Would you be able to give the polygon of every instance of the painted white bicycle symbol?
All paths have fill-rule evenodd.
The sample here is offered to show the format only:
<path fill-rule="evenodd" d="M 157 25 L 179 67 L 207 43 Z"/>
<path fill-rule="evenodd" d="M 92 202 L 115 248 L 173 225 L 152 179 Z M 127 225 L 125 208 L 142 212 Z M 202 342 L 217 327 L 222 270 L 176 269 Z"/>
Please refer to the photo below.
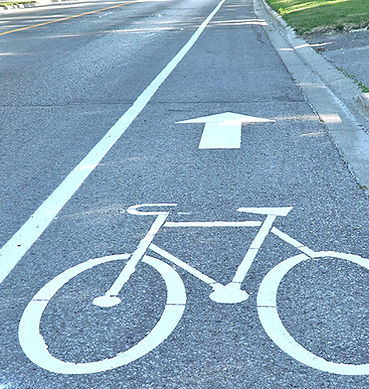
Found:
<path fill-rule="evenodd" d="M 63 374 L 86 374 L 110 370 L 127 364 L 145 355 L 163 342 L 172 332 L 180 320 L 185 308 L 186 296 L 184 284 L 176 271 L 168 263 L 145 254 L 149 249 L 171 263 L 183 269 L 208 285 L 212 290 L 210 297 L 213 301 L 220 303 L 239 303 L 247 299 L 249 295 L 240 287 L 262 244 L 269 233 L 273 234 L 300 251 L 300 254 L 284 260 L 269 271 L 261 283 L 257 297 L 257 308 L 260 320 L 266 332 L 279 348 L 298 361 L 316 369 L 336 374 L 353 375 L 369 374 L 369 363 L 357 365 L 331 362 L 315 355 L 296 342 L 283 325 L 279 317 L 276 303 L 278 287 L 285 275 L 295 266 L 308 259 L 335 258 L 350 261 L 369 270 L 369 260 L 356 255 L 346 254 L 331 251 L 315 252 L 272 225 L 278 216 L 286 216 L 292 208 L 239 208 L 237 211 L 267 216 L 264 221 L 167 222 L 168 212 L 151 210 L 149 208 L 175 206 L 177 204 L 142 204 L 130 207 L 127 212 L 137 215 L 155 215 L 156 218 L 149 231 L 132 254 L 115 255 L 92 259 L 68 269 L 47 283 L 33 298 L 24 311 L 19 327 L 19 340 L 24 352 L 32 362 L 50 371 Z M 96 266 L 112 261 L 120 261 L 126 263 L 118 277 L 104 295 L 95 297 L 93 303 L 101 307 L 110 307 L 121 303 L 118 295 L 124 286 L 129 287 L 128 281 L 135 271 L 137 265 L 141 260 L 155 270 L 164 279 L 167 290 L 167 301 L 160 319 L 146 337 L 129 349 L 110 358 L 94 362 L 76 363 L 62 361 L 51 355 L 40 332 L 40 324 L 43 313 L 49 302 L 62 286 L 81 273 Z M 258 227 L 259 229 L 236 272 L 231 282 L 225 285 L 219 283 L 153 243 L 154 237 L 162 227 L 167 228 L 206 227 Z"/>

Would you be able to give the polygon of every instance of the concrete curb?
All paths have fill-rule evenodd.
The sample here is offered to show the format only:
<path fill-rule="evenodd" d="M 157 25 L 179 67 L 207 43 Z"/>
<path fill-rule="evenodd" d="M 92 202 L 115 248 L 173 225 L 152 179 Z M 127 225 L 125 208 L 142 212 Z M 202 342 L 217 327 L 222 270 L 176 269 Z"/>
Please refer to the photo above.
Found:
<path fill-rule="evenodd" d="M 361 119 L 368 120 L 369 107 L 368 106 L 368 96 L 365 96 L 359 88 L 352 79 L 346 77 L 342 72 L 338 70 L 336 66 L 330 62 L 320 54 L 314 50 L 312 46 L 301 37 L 296 34 L 295 30 L 286 23 L 281 16 L 268 5 L 265 0 L 258 0 L 262 5 L 264 9 L 282 28 L 286 30 L 287 35 L 287 39 L 298 55 L 302 58 L 305 63 L 313 69 L 317 74 L 335 93 L 342 100 L 346 103 L 349 108 L 355 112 Z"/>
<path fill-rule="evenodd" d="M 39 1 L 35 1 L 31 3 L 17 4 L 9 6 L 0 6 L 0 14 L 9 13 L 13 11 L 15 11 L 30 8 L 35 8 L 35 7 L 47 5 L 55 3 L 70 1 L 71 0 L 41 0 Z"/>
<path fill-rule="evenodd" d="M 330 139 L 337 148 L 354 178 L 361 188 L 369 187 L 369 134 L 364 124 L 368 124 L 368 111 L 363 108 L 363 100 L 365 105 L 369 100 L 368 95 L 363 96 L 362 92 L 353 80 L 348 78 L 332 64 L 319 54 L 303 39 L 299 37 L 291 27 L 262 0 L 254 0 L 253 4 L 256 15 L 266 21 L 264 28 L 272 44 L 289 72 L 295 83 L 301 90 L 307 101 L 326 128 Z"/>
<path fill-rule="evenodd" d="M 26 3 L 22 4 L 17 4 L 6 6 L 0 6 L 0 13 L 2 13 L 6 11 L 11 11 L 11 10 L 27 8 L 33 7 L 35 6 L 34 4 L 36 3 Z"/>
<path fill-rule="evenodd" d="M 363 108 L 369 112 L 369 93 L 362 93 L 362 94 L 358 96 L 357 100 L 359 104 L 361 104 Z"/>

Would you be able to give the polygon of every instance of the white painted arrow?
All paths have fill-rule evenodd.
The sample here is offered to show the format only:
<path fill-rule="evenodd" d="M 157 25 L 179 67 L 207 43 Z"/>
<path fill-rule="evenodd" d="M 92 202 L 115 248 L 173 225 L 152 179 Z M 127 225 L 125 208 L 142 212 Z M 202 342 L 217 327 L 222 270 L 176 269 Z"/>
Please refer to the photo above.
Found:
<path fill-rule="evenodd" d="M 245 115 L 237 114 L 229 112 L 181 121 L 176 123 L 205 123 L 203 132 L 198 149 L 214 149 L 225 148 L 229 149 L 240 148 L 241 142 L 241 132 L 242 124 L 245 123 L 274 122 L 273 120 Z"/>

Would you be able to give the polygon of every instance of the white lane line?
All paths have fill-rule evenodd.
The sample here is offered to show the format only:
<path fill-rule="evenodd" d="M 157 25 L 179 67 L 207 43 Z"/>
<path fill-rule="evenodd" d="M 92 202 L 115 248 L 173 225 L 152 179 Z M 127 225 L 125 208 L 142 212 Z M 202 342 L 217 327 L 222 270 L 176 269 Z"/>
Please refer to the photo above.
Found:
<path fill-rule="evenodd" d="M 221 0 L 216 7 L 204 21 L 188 41 L 176 55 L 141 94 L 132 105 L 106 134 L 91 150 L 81 162 L 75 167 L 55 190 L 13 236 L 0 250 L 0 283 L 4 280 L 18 262 L 45 230 L 55 217 L 87 178 L 97 165 L 118 140 L 147 104 L 158 89 L 179 63 L 195 43 L 211 20 L 223 4 L 225 0 Z"/>

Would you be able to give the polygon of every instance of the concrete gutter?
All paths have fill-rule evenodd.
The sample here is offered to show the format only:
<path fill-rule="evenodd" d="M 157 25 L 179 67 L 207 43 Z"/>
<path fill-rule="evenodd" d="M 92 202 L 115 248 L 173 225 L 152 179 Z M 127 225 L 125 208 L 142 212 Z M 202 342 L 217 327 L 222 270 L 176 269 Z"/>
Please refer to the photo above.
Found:
<path fill-rule="evenodd" d="M 286 38 L 302 58 L 313 68 L 318 72 L 320 77 L 337 95 L 341 97 L 354 113 L 362 119 L 367 124 L 369 124 L 369 111 L 366 110 L 367 104 L 368 94 L 362 92 L 354 81 L 346 76 L 322 56 L 316 52 L 313 48 L 314 45 L 311 45 L 302 38 L 296 35 L 295 31 L 285 22 L 283 18 L 268 5 L 265 0 L 257 0 L 256 3 L 259 3 L 264 9 L 286 32 Z M 361 111 L 364 107 L 366 111 Z M 356 104 L 360 101 L 360 105 Z"/>
<path fill-rule="evenodd" d="M 358 103 L 362 105 L 363 109 L 367 110 L 369 113 L 369 93 L 361 93 L 363 94 L 359 95 L 357 99 Z"/>
<path fill-rule="evenodd" d="M 362 92 L 352 80 L 346 77 L 336 68 L 318 53 L 303 39 L 297 36 L 293 29 L 287 25 L 280 15 L 276 13 L 266 4 L 265 0 L 254 0 L 253 4 L 256 15 L 267 22 L 265 29 L 273 45 L 296 83 L 300 88 L 311 106 L 325 126 L 332 141 L 337 147 L 361 188 L 369 188 L 369 118 L 367 109 L 368 95 L 363 96 Z"/>

